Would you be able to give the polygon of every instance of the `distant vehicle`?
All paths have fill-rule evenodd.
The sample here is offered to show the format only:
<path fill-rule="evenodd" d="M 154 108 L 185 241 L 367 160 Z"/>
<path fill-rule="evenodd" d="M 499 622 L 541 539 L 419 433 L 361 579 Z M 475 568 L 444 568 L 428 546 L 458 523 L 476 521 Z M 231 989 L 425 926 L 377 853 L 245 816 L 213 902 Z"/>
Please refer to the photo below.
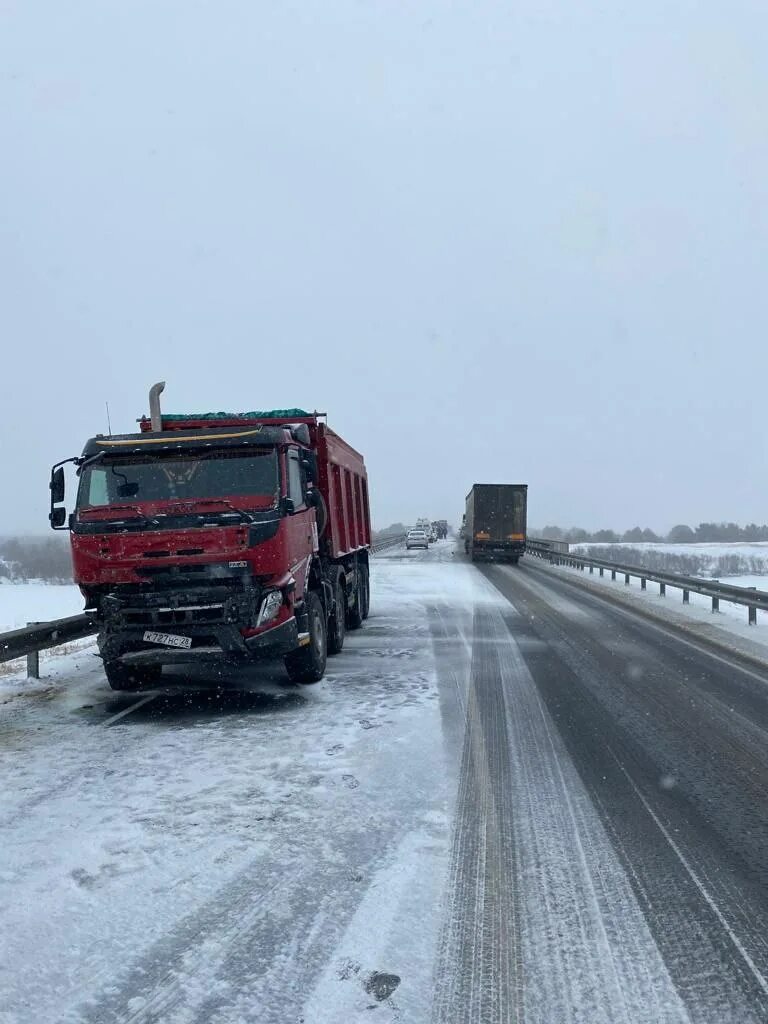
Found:
<path fill-rule="evenodd" d="M 413 529 L 423 531 L 427 538 L 428 542 L 432 542 L 431 533 L 431 524 L 428 518 L 421 518 L 417 520 Z"/>
<path fill-rule="evenodd" d="M 409 531 L 406 537 L 406 546 L 407 550 L 414 548 L 419 548 L 428 549 L 429 541 L 427 533 L 422 529 L 414 529 Z"/>
<path fill-rule="evenodd" d="M 315 415 L 298 409 L 243 414 L 161 415 L 158 383 L 150 393 L 150 418 L 142 417 L 138 434 L 90 438 L 76 462 L 79 480 L 75 509 L 69 520 L 75 579 L 99 625 L 98 644 L 109 686 L 118 691 L 159 683 L 163 664 L 282 657 L 291 681 L 315 683 L 325 674 L 326 655 L 340 651 L 346 629 L 357 629 L 368 614 L 370 528 L 367 477 L 364 458 Z M 51 526 L 65 527 L 63 465 L 56 465 L 51 476 Z"/>
<path fill-rule="evenodd" d="M 527 484 L 475 484 L 466 498 L 465 550 L 473 561 L 484 560 L 505 561 L 516 564 L 525 549 L 527 525 Z"/>

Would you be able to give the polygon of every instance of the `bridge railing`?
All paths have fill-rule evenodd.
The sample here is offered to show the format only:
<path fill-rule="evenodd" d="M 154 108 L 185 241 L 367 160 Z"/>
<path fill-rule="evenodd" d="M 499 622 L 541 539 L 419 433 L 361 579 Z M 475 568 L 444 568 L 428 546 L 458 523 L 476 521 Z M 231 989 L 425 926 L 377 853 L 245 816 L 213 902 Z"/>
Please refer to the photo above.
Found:
<path fill-rule="evenodd" d="M 571 552 L 554 549 L 551 542 L 532 539 L 528 541 L 526 547 L 527 553 L 556 565 L 570 566 L 594 574 L 596 570 L 602 578 L 609 571 L 613 581 L 623 574 L 625 585 L 629 585 L 633 577 L 640 580 L 641 589 L 646 590 L 648 581 L 658 584 L 660 596 L 665 596 L 667 586 L 681 590 L 683 603 L 690 604 L 690 593 L 700 594 L 711 598 L 713 612 L 719 611 L 719 602 L 723 600 L 746 607 L 749 625 L 757 625 L 757 610 L 768 611 L 768 592 L 756 589 L 725 584 L 714 581 L 630 565 L 587 556 L 579 552 Z"/>
<path fill-rule="evenodd" d="M 405 542 L 405 533 L 382 537 L 372 543 L 371 550 L 374 554 Z"/>

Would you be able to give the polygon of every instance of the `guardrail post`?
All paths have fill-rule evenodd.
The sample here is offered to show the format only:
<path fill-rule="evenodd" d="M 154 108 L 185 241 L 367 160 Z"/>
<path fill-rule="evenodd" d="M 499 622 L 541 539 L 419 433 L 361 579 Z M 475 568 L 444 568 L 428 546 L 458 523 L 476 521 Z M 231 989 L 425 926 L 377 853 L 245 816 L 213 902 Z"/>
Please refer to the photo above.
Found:
<path fill-rule="evenodd" d="M 754 606 L 748 606 L 748 621 L 749 625 L 757 625 L 757 608 Z"/>
<path fill-rule="evenodd" d="M 27 678 L 37 680 L 40 678 L 39 667 L 39 651 L 36 650 L 27 654 Z M 36 622 L 27 622 L 27 626 L 33 626 L 39 624 Z"/>
<path fill-rule="evenodd" d="M 719 611 L 719 598 L 713 595 L 712 600 L 712 612 L 714 613 Z"/>
<path fill-rule="evenodd" d="M 594 574 L 594 566 L 590 564 L 589 568 L 589 572 L 590 574 Z"/>
<path fill-rule="evenodd" d="M 629 586 L 630 584 L 630 575 L 629 573 L 625 573 L 625 585 Z"/>
<path fill-rule="evenodd" d="M 601 567 L 599 567 L 599 573 L 600 577 L 604 577 L 604 569 L 601 565 Z"/>
<path fill-rule="evenodd" d="M 659 592 L 660 596 L 666 596 L 666 584 L 662 581 L 659 585 Z"/>
<path fill-rule="evenodd" d="M 611 573 L 611 578 L 614 582 L 616 579 L 616 570 L 612 570 Z"/>
<path fill-rule="evenodd" d="M 688 604 L 690 603 L 690 594 L 687 589 L 683 589 L 682 593 L 682 597 L 683 603 Z"/>
<path fill-rule="evenodd" d="M 641 589 L 646 591 L 647 587 L 647 580 L 645 577 L 641 577 Z"/>

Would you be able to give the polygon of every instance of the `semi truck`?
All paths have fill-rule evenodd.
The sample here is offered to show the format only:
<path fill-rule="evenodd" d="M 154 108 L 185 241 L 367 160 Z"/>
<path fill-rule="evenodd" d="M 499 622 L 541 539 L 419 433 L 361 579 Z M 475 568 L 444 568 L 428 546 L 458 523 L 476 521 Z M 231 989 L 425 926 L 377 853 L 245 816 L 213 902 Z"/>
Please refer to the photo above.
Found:
<path fill-rule="evenodd" d="M 55 464 L 51 473 L 51 527 L 70 531 L 74 578 L 99 626 L 98 645 L 109 685 L 116 690 L 134 690 L 158 684 L 164 665 L 283 658 L 290 681 L 315 684 L 324 676 L 327 655 L 341 651 L 346 630 L 360 628 L 369 611 L 369 553 L 371 536 L 367 474 L 363 457 L 327 425 L 325 414 L 289 409 L 266 412 L 163 415 L 160 406 L 161 381 L 150 390 L 150 416 L 141 416 L 138 433 L 94 436 L 87 441 L 80 456 Z M 65 507 L 65 463 L 76 467 L 77 491 L 71 516 Z"/>
<path fill-rule="evenodd" d="M 527 525 L 527 484 L 474 484 L 466 498 L 466 509 L 464 525 L 464 538 L 465 550 L 472 561 L 487 560 L 505 561 L 517 564 L 525 549 Z"/>

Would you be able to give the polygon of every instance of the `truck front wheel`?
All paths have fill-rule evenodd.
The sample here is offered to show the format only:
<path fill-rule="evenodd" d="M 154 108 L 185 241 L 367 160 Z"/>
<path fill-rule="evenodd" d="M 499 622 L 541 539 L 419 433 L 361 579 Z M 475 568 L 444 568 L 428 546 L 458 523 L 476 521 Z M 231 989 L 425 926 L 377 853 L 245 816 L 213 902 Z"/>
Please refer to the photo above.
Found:
<path fill-rule="evenodd" d="M 159 684 L 162 671 L 162 666 L 149 666 L 137 667 L 126 665 L 116 661 L 104 663 L 105 672 L 110 688 L 116 691 L 136 691 Z"/>
<path fill-rule="evenodd" d="M 306 598 L 309 635 L 309 643 L 285 657 L 285 666 L 290 680 L 295 683 L 308 684 L 319 682 L 325 673 L 327 653 L 327 635 L 325 614 L 322 603 L 316 592 L 311 591 Z"/>

